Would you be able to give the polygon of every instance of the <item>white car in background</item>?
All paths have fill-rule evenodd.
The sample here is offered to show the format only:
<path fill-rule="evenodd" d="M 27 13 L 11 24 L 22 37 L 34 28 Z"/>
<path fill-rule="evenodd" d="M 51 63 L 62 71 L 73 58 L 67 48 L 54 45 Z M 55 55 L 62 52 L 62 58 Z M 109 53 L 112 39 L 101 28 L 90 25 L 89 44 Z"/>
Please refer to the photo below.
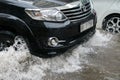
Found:
<path fill-rule="evenodd" d="M 101 29 L 105 30 L 109 32 L 116 33 L 120 33 L 120 0 L 93 0 L 95 10 L 96 10 L 98 16 L 98 20 L 96 21 L 98 21 L 97 26 L 99 28 L 103 28 Z"/>

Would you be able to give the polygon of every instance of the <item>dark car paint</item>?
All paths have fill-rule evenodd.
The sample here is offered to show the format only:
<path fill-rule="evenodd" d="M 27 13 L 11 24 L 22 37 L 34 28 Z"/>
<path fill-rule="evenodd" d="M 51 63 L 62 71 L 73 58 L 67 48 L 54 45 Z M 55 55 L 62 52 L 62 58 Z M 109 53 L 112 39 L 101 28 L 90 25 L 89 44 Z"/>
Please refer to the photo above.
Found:
<path fill-rule="evenodd" d="M 31 2 L 29 1 L 33 2 L 33 5 L 41 8 L 42 6 L 42 8 L 46 8 L 53 7 L 62 6 L 74 1 L 79 1 L 77 0 L 21 0 L 29 3 Z"/>
<path fill-rule="evenodd" d="M 35 8 L 39 7 L 42 8 L 40 7 L 45 8 L 54 7 L 58 6 L 62 6 L 66 4 L 74 1 L 78 1 L 79 0 L 19 0 L 21 1 L 17 0 L 0 0 L 0 2 L 7 3 L 7 4 L 17 6 L 23 8 Z M 34 3 L 32 5 L 30 2 L 31 1 Z M 42 1 L 42 4 L 40 4 L 40 1 Z M 46 5 L 44 4 L 47 3 Z"/>
<path fill-rule="evenodd" d="M 96 15 L 93 13 L 91 13 L 91 15 L 85 19 L 82 19 L 81 21 L 73 23 L 68 20 L 66 21 L 60 22 L 56 22 L 42 21 L 34 20 L 27 15 L 24 10 L 26 8 L 39 8 L 37 7 L 27 3 L 19 2 L 21 1 L 11 0 L 1 0 L 0 3 L 0 27 L 3 27 L 1 29 L 6 29 L 16 33 L 17 35 L 21 35 L 28 40 L 29 44 L 32 54 L 37 55 L 43 56 L 48 55 L 50 56 L 51 54 L 46 53 L 48 52 L 52 52 L 59 51 L 63 50 L 63 51 L 76 44 L 76 43 L 80 41 L 76 39 L 83 37 L 91 32 L 91 31 L 94 32 L 96 31 L 94 29 L 96 25 Z M 60 39 L 66 39 L 68 41 L 66 45 L 65 43 L 65 46 L 57 47 L 55 48 L 47 46 L 46 44 L 49 37 L 52 37 L 55 36 L 59 38 Z M 78 34 L 80 34 L 78 30 L 78 26 L 80 26 L 80 24 L 85 22 L 91 19 L 95 20 L 94 21 L 94 25 L 93 29 L 89 30 L 85 32 L 80 35 Z M 75 38 L 76 41 L 74 43 L 70 43 L 70 41 L 68 40 L 74 41 Z M 44 53 L 39 53 L 41 52 L 46 52 Z M 73 36 L 74 36 L 76 37 L 73 38 Z M 22 17 L 21 15 L 22 13 Z M 73 27 L 74 26 L 76 27 Z"/>
<path fill-rule="evenodd" d="M 8 29 L 12 28 L 10 29 L 15 29 L 17 33 L 22 34 L 28 36 L 28 34 L 31 36 L 33 36 L 33 34 L 31 30 L 26 23 L 22 20 L 16 17 L 9 14 L 1 13 L 0 14 L 0 24 L 2 27 L 3 25 L 5 29 L 9 28 Z M 7 24 L 6 25 L 6 23 L 7 23 Z M 4 26 L 5 25 L 7 26 Z M 14 26 L 13 27 L 13 25 L 14 25 Z"/>
<path fill-rule="evenodd" d="M 13 0 L 0 0 L 0 4 L 1 4 L 0 6 L 3 6 L 2 4 L 4 4 L 4 6 L 6 5 L 19 7 L 20 8 L 24 8 L 22 9 L 27 8 L 38 8 L 32 5 L 21 1 Z M 10 7 L 9 6 L 9 8 L 10 8 Z"/>

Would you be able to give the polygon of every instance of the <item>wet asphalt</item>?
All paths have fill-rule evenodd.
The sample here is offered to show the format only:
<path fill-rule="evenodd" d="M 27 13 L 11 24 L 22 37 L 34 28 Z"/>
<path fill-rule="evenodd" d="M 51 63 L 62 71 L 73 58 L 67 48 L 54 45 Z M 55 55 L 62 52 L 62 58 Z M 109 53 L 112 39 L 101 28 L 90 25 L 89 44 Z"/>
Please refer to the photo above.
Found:
<path fill-rule="evenodd" d="M 31 55 L 26 45 L 22 39 L 16 39 L 18 40 L 14 42 L 16 43 L 5 51 L 0 52 L 0 80 L 120 80 L 120 35 L 118 34 L 111 34 L 107 32 L 105 32 L 101 30 L 96 30 L 96 31 L 95 35 L 88 40 L 89 41 L 82 43 L 84 44 L 79 44 L 76 46 L 70 49 L 62 55 L 47 59 L 40 58 L 36 56 Z M 14 50 L 14 46 L 18 48 L 18 51 Z M 16 44 L 19 42 L 21 42 L 20 46 Z"/>
<path fill-rule="evenodd" d="M 120 80 L 120 35 L 118 34 L 112 34 L 99 30 L 97 30 L 96 34 L 87 42 L 72 49 L 64 54 L 63 56 L 68 56 L 74 54 L 78 54 L 80 62 L 81 62 L 79 66 L 82 68 L 72 72 L 61 73 L 51 72 L 51 70 L 47 70 L 46 73 L 46 77 L 45 75 L 44 80 Z M 52 65 L 56 66 L 53 64 L 52 64 Z M 75 56 L 74 58 L 76 58 Z"/>

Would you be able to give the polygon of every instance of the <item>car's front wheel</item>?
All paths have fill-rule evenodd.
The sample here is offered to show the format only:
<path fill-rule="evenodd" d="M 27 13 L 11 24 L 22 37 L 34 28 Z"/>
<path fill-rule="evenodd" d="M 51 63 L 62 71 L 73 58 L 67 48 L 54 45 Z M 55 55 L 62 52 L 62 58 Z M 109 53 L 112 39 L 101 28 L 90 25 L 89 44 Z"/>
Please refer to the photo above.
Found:
<path fill-rule="evenodd" d="M 9 47 L 14 44 L 14 40 L 15 36 L 14 34 L 8 31 L 0 31 L 0 51 L 4 50 L 5 48 Z"/>
<path fill-rule="evenodd" d="M 120 15 L 112 15 L 108 17 L 104 20 L 103 25 L 103 27 L 102 28 L 106 31 L 113 33 L 120 33 Z"/>

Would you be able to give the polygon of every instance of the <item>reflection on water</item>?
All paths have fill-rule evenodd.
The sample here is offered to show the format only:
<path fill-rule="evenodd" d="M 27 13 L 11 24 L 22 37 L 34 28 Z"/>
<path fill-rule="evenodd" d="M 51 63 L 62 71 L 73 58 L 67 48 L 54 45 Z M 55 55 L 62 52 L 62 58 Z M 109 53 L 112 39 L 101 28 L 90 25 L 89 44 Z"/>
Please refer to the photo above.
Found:
<path fill-rule="evenodd" d="M 120 78 L 120 40 L 119 35 L 114 35 L 100 31 L 97 31 L 95 35 L 87 42 L 81 45 L 69 50 L 64 54 L 60 56 L 55 57 L 51 59 L 42 59 L 31 55 L 28 50 L 25 43 L 19 39 L 17 39 L 16 43 L 5 51 L 0 52 L 0 80 L 24 80 L 119 80 Z M 14 46 L 17 46 L 18 47 L 18 51 L 16 51 L 14 50 Z M 22 42 L 22 44 L 16 45 L 17 43 L 18 42 Z"/>

